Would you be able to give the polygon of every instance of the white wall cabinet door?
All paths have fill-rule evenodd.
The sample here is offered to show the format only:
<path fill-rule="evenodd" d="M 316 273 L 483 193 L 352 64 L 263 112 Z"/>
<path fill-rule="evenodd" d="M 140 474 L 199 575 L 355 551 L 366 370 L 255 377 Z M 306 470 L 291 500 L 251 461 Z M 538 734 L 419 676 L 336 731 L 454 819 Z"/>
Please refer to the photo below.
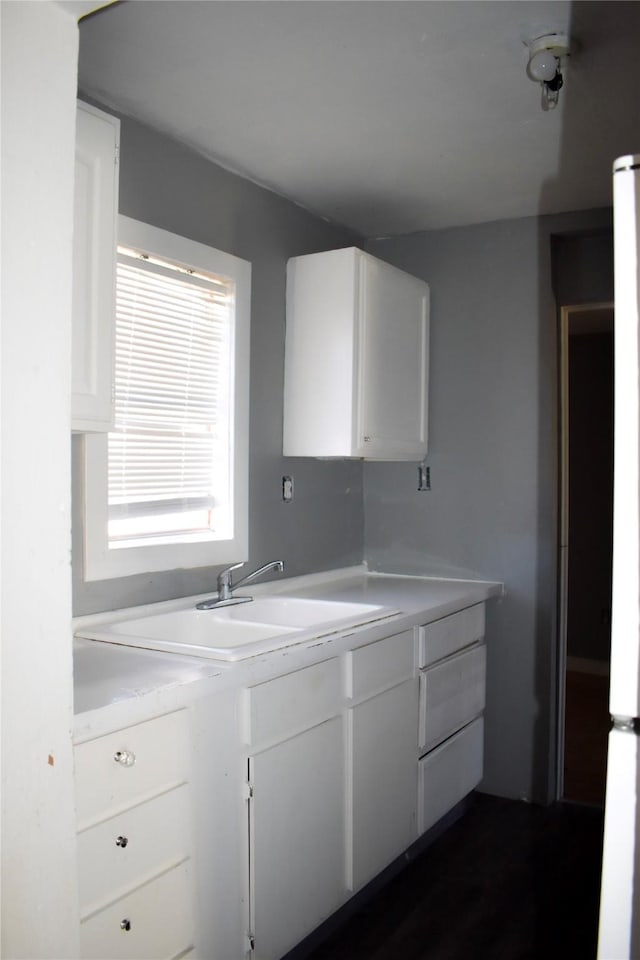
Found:
<path fill-rule="evenodd" d="M 421 459 L 427 451 L 427 361 L 428 305 L 426 284 L 371 256 L 364 256 L 360 258 L 361 294 L 358 362 L 359 366 L 359 386 L 357 436 L 357 455 L 371 459 Z"/>
<path fill-rule="evenodd" d="M 354 247 L 290 259 L 287 274 L 287 325 L 285 355 L 284 454 L 290 456 L 347 457 L 386 460 L 421 460 L 427 452 L 429 289 L 426 283 Z"/>
<path fill-rule="evenodd" d="M 350 867 L 350 888 L 357 891 L 406 849 L 417 837 L 416 813 L 417 805 L 417 733 L 418 691 L 417 680 L 410 679 L 353 707 L 349 712 L 349 742 L 351 758 L 351 777 L 349 805 Z"/>
<path fill-rule="evenodd" d="M 89 105 L 78 102 L 76 141 L 73 258 L 72 345 L 72 430 L 88 432 L 103 432 L 111 429 L 113 412 L 113 350 L 115 311 L 115 270 L 118 191 L 119 120 Z"/>
<path fill-rule="evenodd" d="M 249 758 L 249 774 L 253 795 L 250 801 L 250 888 L 251 922 L 256 960 L 277 960 L 340 906 L 346 896 L 344 822 L 344 747 L 342 718 L 335 717 L 309 730 Z"/>

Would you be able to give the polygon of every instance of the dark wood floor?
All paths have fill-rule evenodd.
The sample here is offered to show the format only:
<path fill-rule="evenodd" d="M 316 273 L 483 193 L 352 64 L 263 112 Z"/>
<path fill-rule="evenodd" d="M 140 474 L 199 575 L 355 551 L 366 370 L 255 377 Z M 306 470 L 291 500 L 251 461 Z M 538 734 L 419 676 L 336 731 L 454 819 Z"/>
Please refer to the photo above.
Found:
<path fill-rule="evenodd" d="M 478 794 L 469 810 L 353 917 L 309 955 L 309 960 L 544 960 L 591 960 L 596 954 L 603 815 L 599 808 L 566 803 L 543 807 Z"/>

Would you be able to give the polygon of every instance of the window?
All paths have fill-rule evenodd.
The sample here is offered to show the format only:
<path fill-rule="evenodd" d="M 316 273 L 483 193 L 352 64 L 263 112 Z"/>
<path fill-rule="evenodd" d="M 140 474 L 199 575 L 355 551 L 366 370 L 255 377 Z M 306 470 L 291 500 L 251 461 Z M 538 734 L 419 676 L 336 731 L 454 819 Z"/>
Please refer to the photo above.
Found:
<path fill-rule="evenodd" d="M 247 557 L 247 492 L 248 358 L 250 265 L 243 260 L 121 216 L 117 268 L 115 379 L 115 424 L 108 437 L 97 435 L 85 437 L 85 580 L 100 579 L 150 571 L 231 562 Z"/>

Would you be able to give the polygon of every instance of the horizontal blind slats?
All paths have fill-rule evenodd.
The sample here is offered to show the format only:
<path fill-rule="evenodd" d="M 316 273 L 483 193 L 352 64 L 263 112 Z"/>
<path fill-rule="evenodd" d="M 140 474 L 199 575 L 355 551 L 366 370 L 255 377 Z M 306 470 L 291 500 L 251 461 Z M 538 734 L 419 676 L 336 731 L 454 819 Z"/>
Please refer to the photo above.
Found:
<path fill-rule="evenodd" d="M 115 399 L 115 429 L 109 436 L 109 514 L 111 520 L 146 518 L 165 513 L 184 513 L 211 509 L 215 505 L 217 483 L 228 484 L 228 457 L 231 326 L 233 316 L 234 286 L 222 278 L 209 278 L 184 273 L 184 269 L 152 258 L 142 259 L 119 248 L 117 275 Z"/>

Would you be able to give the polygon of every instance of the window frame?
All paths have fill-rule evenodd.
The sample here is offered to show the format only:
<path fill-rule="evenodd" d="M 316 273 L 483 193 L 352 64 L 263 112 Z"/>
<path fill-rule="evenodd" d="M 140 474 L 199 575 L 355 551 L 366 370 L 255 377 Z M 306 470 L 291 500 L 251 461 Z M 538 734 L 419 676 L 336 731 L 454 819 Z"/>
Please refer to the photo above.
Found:
<path fill-rule="evenodd" d="M 83 507 L 84 557 L 83 568 L 85 582 L 154 572 L 232 563 L 248 559 L 248 460 L 251 263 L 198 242 L 120 215 L 118 219 L 118 244 L 143 251 L 205 273 L 211 273 L 231 279 L 235 284 L 233 407 L 231 432 L 232 462 L 233 537 L 225 539 L 212 539 L 201 542 L 159 543 L 109 549 L 107 522 L 108 433 L 84 435 L 84 490 Z"/>

